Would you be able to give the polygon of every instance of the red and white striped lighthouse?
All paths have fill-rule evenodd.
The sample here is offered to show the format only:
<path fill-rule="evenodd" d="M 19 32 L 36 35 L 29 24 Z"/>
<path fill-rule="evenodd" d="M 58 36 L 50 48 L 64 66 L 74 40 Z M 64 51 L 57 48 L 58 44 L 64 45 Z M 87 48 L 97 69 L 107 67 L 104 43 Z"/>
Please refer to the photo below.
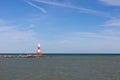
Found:
<path fill-rule="evenodd" d="M 41 57 L 42 57 L 42 53 L 40 49 L 40 43 L 39 45 L 38 43 L 37 50 L 36 56 Z"/>

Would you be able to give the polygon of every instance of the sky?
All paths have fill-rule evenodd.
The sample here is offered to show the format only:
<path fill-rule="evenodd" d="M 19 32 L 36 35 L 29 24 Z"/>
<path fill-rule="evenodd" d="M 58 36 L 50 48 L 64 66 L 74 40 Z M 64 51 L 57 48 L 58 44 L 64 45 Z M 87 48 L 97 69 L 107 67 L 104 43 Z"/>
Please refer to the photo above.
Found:
<path fill-rule="evenodd" d="M 37 49 L 37 44 L 40 43 L 41 45 L 41 51 L 44 53 L 120 53 L 120 0 L 0 0 L 0 53 L 36 53 Z"/>

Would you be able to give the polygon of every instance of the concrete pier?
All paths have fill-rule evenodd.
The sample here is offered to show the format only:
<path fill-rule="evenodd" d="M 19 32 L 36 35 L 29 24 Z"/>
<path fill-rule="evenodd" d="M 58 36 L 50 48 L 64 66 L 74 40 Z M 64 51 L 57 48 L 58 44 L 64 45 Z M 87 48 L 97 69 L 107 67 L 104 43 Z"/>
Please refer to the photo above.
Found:
<path fill-rule="evenodd" d="M 47 56 L 42 56 L 30 55 L 0 55 L 0 58 L 40 58 L 45 57 Z"/>

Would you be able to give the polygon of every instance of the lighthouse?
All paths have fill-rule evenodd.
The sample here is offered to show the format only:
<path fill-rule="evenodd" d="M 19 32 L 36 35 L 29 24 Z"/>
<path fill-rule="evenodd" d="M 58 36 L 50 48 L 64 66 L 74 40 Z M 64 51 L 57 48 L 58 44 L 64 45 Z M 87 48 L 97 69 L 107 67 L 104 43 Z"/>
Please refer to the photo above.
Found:
<path fill-rule="evenodd" d="M 37 49 L 36 57 L 37 56 L 38 57 L 42 57 L 42 53 L 40 49 L 40 44 L 38 44 Z"/>

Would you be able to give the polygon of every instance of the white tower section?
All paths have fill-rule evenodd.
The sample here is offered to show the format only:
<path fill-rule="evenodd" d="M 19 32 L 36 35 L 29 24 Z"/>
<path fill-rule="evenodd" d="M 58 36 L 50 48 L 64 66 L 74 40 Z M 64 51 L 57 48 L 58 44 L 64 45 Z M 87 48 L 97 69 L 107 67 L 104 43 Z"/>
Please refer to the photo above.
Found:
<path fill-rule="evenodd" d="M 38 53 L 40 53 L 40 44 L 38 44 Z"/>

